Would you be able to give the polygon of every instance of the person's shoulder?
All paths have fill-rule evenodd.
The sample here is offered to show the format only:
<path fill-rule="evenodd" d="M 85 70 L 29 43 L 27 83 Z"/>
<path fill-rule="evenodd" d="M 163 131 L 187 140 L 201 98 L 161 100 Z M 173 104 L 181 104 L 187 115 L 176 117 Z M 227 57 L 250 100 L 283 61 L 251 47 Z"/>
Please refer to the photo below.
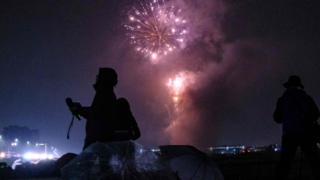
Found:
<path fill-rule="evenodd" d="M 304 96 L 309 98 L 310 97 L 311 99 L 311 96 L 307 93 L 306 92 L 304 89 L 297 89 L 296 91 L 299 95 Z"/>
<path fill-rule="evenodd" d="M 312 96 L 310 95 L 305 92 L 304 91 L 304 95 L 307 99 L 312 100 L 313 100 Z"/>
<path fill-rule="evenodd" d="M 117 101 L 117 105 L 124 108 L 129 108 L 130 106 L 128 100 L 126 98 L 120 97 L 122 98 L 118 98 Z"/>
<path fill-rule="evenodd" d="M 290 92 L 289 94 L 288 90 L 285 90 L 279 98 L 278 96 L 278 101 L 280 101 L 284 99 L 288 96 L 289 96 Z"/>
<path fill-rule="evenodd" d="M 305 100 L 311 102 L 309 101 L 313 101 L 313 99 L 307 92 L 302 89 L 299 90 L 299 95 L 305 99 Z"/>

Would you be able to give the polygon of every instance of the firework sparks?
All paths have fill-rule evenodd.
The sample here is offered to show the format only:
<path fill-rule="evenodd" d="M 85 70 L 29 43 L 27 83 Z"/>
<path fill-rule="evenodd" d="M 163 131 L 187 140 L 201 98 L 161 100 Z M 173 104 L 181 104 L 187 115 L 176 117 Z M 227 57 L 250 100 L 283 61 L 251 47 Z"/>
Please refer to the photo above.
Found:
<path fill-rule="evenodd" d="M 133 7 L 128 14 L 128 22 L 124 26 L 127 30 L 127 34 L 130 39 L 131 44 L 135 45 L 135 50 L 141 53 L 152 60 L 158 59 L 160 57 L 165 56 L 178 49 L 180 49 L 185 46 L 185 38 L 188 33 L 187 20 L 182 17 L 182 10 L 172 5 L 169 5 L 165 2 L 168 0 L 139 0 L 138 5 Z"/>

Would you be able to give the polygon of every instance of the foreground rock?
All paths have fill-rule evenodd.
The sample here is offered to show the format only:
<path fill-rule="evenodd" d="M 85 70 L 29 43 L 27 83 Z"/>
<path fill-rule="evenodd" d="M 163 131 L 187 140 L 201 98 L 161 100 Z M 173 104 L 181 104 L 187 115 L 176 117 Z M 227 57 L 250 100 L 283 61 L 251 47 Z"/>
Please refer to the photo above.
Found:
<path fill-rule="evenodd" d="M 204 153 L 192 146 L 182 145 L 170 145 L 168 146 L 160 146 L 161 156 L 162 161 L 173 171 L 177 173 L 180 179 L 185 180 L 224 180 L 223 176 L 221 172 L 215 163 Z"/>
<path fill-rule="evenodd" d="M 165 179 L 172 180 L 182 179 L 213 180 L 222 180 L 223 177 L 217 167 L 202 153 L 192 146 L 161 146 L 159 152 L 155 152 L 143 149 L 142 146 L 130 141 L 126 141 L 124 142 L 100 143 L 96 143 L 90 146 L 86 149 L 78 156 L 71 161 L 61 169 L 61 174 L 63 179 L 80 180 L 84 179 L 88 180 L 105 179 L 147 180 L 161 180 Z"/>

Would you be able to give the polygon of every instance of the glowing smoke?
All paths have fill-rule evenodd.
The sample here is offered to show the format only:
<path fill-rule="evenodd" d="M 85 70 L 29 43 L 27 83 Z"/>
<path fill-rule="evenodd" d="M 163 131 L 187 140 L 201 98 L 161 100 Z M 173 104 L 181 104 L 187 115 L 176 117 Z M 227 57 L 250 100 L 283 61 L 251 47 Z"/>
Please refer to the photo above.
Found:
<path fill-rule="evenodd" d="M 169 89 L 172 99 L 176 106 L 178 106 L 179 103 L 182 99 L 182 97 L 184 94 L 193 83 L 194 85 L 195 77 L 192 72 L 181 72 L 177 74 L 172 78 L 169 78 L 167 85 Z"/>

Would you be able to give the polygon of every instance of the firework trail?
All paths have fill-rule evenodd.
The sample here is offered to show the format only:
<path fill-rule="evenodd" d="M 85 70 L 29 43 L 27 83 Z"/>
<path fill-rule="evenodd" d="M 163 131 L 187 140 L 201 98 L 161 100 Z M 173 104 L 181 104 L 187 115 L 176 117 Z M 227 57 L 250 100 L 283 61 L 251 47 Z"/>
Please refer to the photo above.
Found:
<path fill-rule="evenodd" d="M 135 50 L 139 52 L 154 62 L 160 58 L 169 54 L 176 50 L 185 47 L 186 35 L 188 34 L 187 21 L 182 15 L 182 10 L 177 7 L 173 5 L 169 5 L 166 0 L 153 0 L 149 1 L 145 0 L 139 0 L 137 5 L 133 7 L 128 13 L 128 21 L 124 25 L 127 31 L 127 36 L 129 37 L 131 44 L 135 46 Z"/>
<path fill-rule="evenodd" d="M 169 125 L 166 130 L 170 137 L 171 142 L 176 143 L 186 142 L 178 136 L 176 136 L 176 130 L 181 128 L 186 117 L 191 115 L 188 111 L 190 107 L 189 103 L 188 95 L 186 94 L 195 83 L 197 78 L 195 74 L 193 72 L 187 71 L 181 71 L 172 77 L 168 79 L 167 84 L 166 83 L 172 103 L 172 108 L 168 108 L 169 110 L 170 117 L 169 117 L 171 121 Z"/>

